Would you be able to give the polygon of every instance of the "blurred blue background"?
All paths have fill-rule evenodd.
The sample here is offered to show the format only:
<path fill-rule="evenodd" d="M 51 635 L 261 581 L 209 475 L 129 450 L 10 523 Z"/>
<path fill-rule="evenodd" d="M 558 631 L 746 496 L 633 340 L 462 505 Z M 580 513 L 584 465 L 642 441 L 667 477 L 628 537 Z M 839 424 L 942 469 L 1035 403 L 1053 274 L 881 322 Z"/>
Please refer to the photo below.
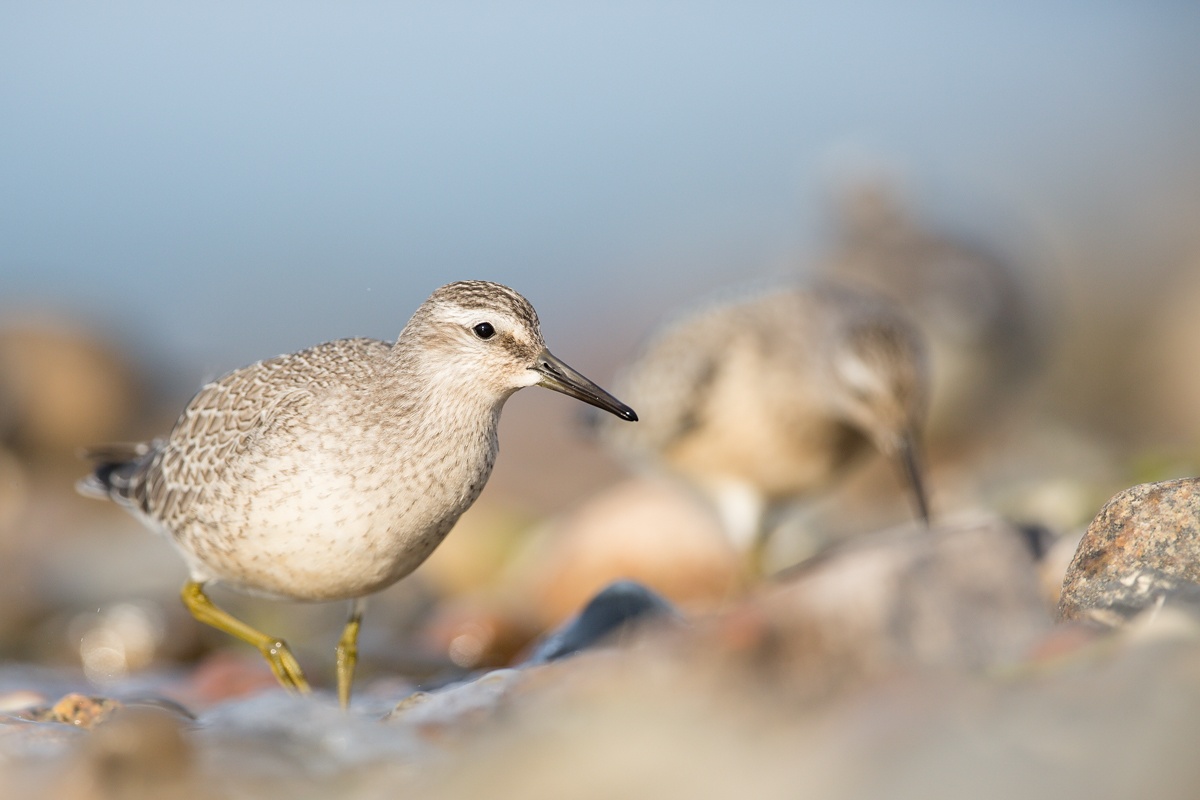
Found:
<path fill-rule="evenodd" d="M 10 3 L 0 14 L 0 308 L 50 307 L 84 315 L 195 380 L 258 358 L 347 334 L 391 338 L 430 289 L 455 278 L 484 277 L 512 284 L 536 302 L 551 344 L 564 356 L 607 342 L 623 353 L 663 309 L 732 282 L 802 269 L 825 247 L 832 198 L 845 176 L 880 170 L 899 180 L 924 215 L 963 229 L 1001 232 L 1016 247 L 1081 265 L 1089 279 L 1117 281 L 1165 265 L 1194 243 L 1200 207 L 1200 13 L 1193 3 L 868 3 L 526 3 Z"/>

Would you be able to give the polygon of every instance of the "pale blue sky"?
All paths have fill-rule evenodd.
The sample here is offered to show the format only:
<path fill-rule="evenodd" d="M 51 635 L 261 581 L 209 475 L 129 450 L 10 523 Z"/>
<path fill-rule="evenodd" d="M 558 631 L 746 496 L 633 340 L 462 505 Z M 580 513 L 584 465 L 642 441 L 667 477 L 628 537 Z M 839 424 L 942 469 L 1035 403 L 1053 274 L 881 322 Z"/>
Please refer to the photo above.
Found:
<path fill-rule="evenodd" d="M 781 272 L 821 249 L 831 181 L 860 158 L 897 170 L 929 213 L 986 230 L 990 213 L 1016 229 L 1123 246 L 1170 247 L 1196 227 L 1200 190 L 1200 16 L 1194 3 L 891 3 L 865 0 L 846 3 L 387 3 L 381 2 L 7 3 L 0 20 L 0 309 L 36 302 L 79 310 L 133 337 L 146 337 L 152 352 L 210 372 L 340 335 L 393 336 L 425 293 L 448 280 L 479 276 L 508 282 L 535 300 L 549 332 L 578 346 L 614 320 L 629 320 L 621 345 L 638 335 L 655 311 L 738 279 Z"/>

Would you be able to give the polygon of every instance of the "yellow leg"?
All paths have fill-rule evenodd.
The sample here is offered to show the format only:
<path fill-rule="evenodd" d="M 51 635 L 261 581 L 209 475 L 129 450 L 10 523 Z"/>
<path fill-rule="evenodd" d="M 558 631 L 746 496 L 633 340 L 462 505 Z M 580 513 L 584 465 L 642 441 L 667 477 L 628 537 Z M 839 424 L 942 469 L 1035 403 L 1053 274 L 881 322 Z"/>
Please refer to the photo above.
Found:
<path fill-rule="evenodd" d="M 188 580 L 181 593 L 183 602 L 195 619 L 231 635 L 256 647 L 266 659 L 275 676 L 285 689 L 304 694 L 310 693 L 310 689 L 297 661 L 284 641 L 270 637 L 234 617 L 215 605 L 203 591 L 203 584 Z"/>
<path fill-rule="evenodd" d="M 772 531 L 764 524 L 755 533 L 742 558 L 743 578 L 751 585 L 759 584 L 766 576 L 767 558 Z"/>
<path fill-rule="evenodd" d="M 357 661 L 357 640 L 362 619 L 364 602 L 361 598 L 352 602 L 351 613 L 336 650 L 336 663 L 339 703 L 343 709 L 347 709 L 349 705 L 354 674 Z"/>

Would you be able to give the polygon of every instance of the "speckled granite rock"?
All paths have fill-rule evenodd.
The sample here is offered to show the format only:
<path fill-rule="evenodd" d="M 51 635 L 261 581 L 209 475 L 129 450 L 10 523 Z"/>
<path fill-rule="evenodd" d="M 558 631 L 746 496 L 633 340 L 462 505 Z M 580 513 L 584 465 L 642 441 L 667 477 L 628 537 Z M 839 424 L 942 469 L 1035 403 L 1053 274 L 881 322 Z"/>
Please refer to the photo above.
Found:
<path fill-rule="evenodd" d="M 1186 478 L 1130 487 L 1113 497 L 1090 524 L 1065 575 L 1058 613 L 1063 620 L 1086 619 L 1117 625 L 1146 607 L 1167 600 L 1200 607 L 1200 478 Z"/>

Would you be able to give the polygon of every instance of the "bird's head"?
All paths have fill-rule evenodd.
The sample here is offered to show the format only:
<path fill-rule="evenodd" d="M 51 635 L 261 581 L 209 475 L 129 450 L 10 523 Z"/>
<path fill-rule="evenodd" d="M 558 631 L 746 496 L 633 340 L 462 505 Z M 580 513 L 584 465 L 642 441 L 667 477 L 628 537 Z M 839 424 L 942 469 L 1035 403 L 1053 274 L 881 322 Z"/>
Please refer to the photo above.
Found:
<path fill-rule="evenodd" d="M 920 515 L 928 520 L 928 505 L 917 456 L 917 452 L 926 414 L 930 381 L 925 350 L 917 330 L 906 323 L 876 321 L 847 332 L 836 345 L 830 363 L 834 388 L 833 401 L 839 414 L 851 425 L 862 432 L 883 455 L 899 462 L 909 480 Z"/>
<path fill-rule="evenodd" d="M 464 377 L 469 384 L 489 391 L 498 398 L 503 398 L 524 387 L 540 385 L 571 396 L 630 421 L 638 419 L 633 410 L 552 354 L 544 342 L 536 312 L 527 299 L 508 287 L 492 282 L 472 280 L 452 283 L 437 289 L 417 311 L 401 336 L 420 340 L 420 351 L 437 358 L 445 371 Z"/>

